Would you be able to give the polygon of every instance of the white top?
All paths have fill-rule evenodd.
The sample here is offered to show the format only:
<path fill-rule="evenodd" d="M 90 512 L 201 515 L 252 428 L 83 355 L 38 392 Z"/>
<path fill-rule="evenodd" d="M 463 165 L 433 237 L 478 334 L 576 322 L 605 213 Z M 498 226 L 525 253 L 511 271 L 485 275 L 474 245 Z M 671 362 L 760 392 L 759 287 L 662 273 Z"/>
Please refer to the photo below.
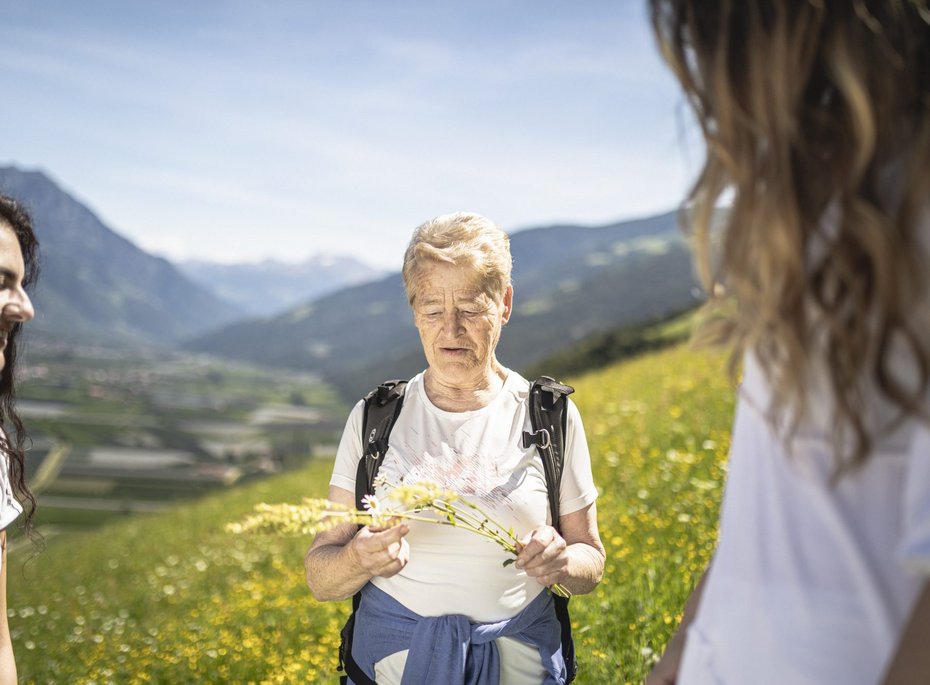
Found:
<path fill-rule="evenodd" d="M 9 461 L 8 457 L 4 452 L 0 451 L 0 530 L 6 529 L 23 511 L 23 507 L 16 499 L 13 493 L 10 480 L 9 469 Z M 2 564 L 2 556 L 0 556 L 0 564 Z"/>
<path fill-rule="evenodd" d="M 826 685 L 875 685 L 885 668 L 919 592 L 930 573 L 930 428 L 916 421 L 908 421 L 891 435 L 877 440 L 866 464 L 832 484 L 834 462 L 829 404 L 824 401 L 823 378 L 811 373 L 813 400 L 794 440 L 789 443 L 769 416 L 770 388 L 753 356 L 746 358 L 731 446 L 728 478 L 722 508 L 719 541 L 696 618 L 689 630 L 678 685 Z M 882 414 L 882 406 L 870 414 L 873 418 Z"/>
<path fill-rule="evenodd" d="M 550 520 L 543 464 L 535 447 L 522 448 L 522 432 L 532 430 L 528 410 L 529 381 L 509 370 L 501 392 L 489 405 L 475 411 L 449 412 L 437 408 L 427 397 L 421 372 L 407 386 L 403 409 L 391 433 L 389 449 L 377 474 L 393 482 L 431 481 L 461 494 L 506 527 L 512 526 L 518 538 Z M 371 582 L 423 617 L 458 613 L 480 622 L 498 621 L 517 614 L 543 590 L 543 586 L 512 565 L 502 566 L 509 555 L 496 544 L 474 533 L 446 526 L 412 522 L 407 538 L 410 548 L 410 560 L 403 570 L 392 578 L 376 578 Z M 583 427 L 577 408 L 569 400 L 560 505 L 561 515 L 579 511 L 597 499 Z M 331 484 L 354 493 L 357 466 L 362 454 L 363 401 L 358 403 L 351 413 L 339 446 Z M 499 639 L 502 668 L 506 672 L 509 648 Z M 543 671 L 536 652 L 535 666 L 541 682 Z M 387 495 L 379 488 L 377 496 Z"/>

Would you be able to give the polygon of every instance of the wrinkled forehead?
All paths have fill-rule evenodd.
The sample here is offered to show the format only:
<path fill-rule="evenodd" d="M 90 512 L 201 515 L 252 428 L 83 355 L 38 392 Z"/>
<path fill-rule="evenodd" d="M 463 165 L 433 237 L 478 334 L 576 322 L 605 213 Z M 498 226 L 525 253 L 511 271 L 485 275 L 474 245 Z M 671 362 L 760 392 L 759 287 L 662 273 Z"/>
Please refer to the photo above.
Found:
<path fill-rule="evenodd" d="M 488 303 L 492 300 L 489 295 L 482 290 L 471 288 L 449 288 L 429 289 L 425 288 L 415 294 L 414 307 L 425 307 L 437 305 L 462 305 L 474 303 Z"/>
<path fill-rule="evenodd" d="M 474 268 L 440 262 L 434 262 L 424 266 L 418 273 L 412 289 L 413 304 L 420 306 L 430 303 L 453 303 L 483 301 L 493 299 L 484 284 L 479 273 Z"/>

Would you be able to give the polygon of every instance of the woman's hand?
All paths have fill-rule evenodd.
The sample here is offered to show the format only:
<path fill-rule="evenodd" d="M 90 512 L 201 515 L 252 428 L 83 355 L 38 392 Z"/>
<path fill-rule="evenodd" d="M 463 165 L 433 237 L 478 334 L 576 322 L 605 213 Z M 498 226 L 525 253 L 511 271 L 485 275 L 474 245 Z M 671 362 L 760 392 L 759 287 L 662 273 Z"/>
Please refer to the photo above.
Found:
<path fill-rule="evenodd" d="M 646 680 L 644 685 L 675 685 L 677 681 L 679 667 L 683 650 L 684 638 L 678 637 L 682 634 L 680 630 L 673 638 L 660 659 L 654 666 Z"/>
<path fill-rule="evenodd" d="M 546 587 L 558 583 L 574 595 L 591 592 L 601 579 L 605 563 L 605 553 L 598 534 L 595 503 L 591 504 L 582 509 L 560 517 L 559 521 L 561 533 L 548 524 L 539 526 L 517 542 L 518 554 L 515 566 Z"/>
<path fill-rule="evenodd" d="M 519 552 L 514 567 L 525 571 L 527 575 L 536 579 L 541 585 L 548 586 L 563 582 L 569 565 L 569 556 L 565 539 L 551 526 L 545 525 L 538 527 L 521 539 L 518 543 Z"/>
<path fill-rule="evenodd" d="M 404 538 L 409 531 L 408 525 L 402 524 L 381 529 L 365 527 L 360 530 L 353 523 L 343 523 L 331 529 L 320 532 L 315 538 L 305 557 L 305 567 L 307 584 L 316 599 L 320 601 L 339 601 L 352 596 L 374 576 L 390 577 L 399 572 L 408 562 L 410 553 L 409 545 Z M 329 499 L 350 509 L 355 508 L 355 493 L 336 486 L 330 486 Z"/>
<path fill-rule="evenodd" d="M 673 685 L 677 683 L 679 669 L 684 651 L 688 628 L 694 619 L 698 610 L 709 570 L 705 570 L 691 594 L 685 606 L 682 619 L 675 633 L 669 642 L 662 656 L 653 668 L 646 681 L 646 685 Z"/>
<path fill-rule="evenodd" d="M 409 531 L 407 524 L 400 524 L 384 529 L 374 528 L 367 526 L 358 531 L 350 543 L 350 548 L 359 566 L 372 576 L 390 577 L 396 574 L 405 567 L 409 560 L 410 551 L 408 542 L 404 539 Z"/>

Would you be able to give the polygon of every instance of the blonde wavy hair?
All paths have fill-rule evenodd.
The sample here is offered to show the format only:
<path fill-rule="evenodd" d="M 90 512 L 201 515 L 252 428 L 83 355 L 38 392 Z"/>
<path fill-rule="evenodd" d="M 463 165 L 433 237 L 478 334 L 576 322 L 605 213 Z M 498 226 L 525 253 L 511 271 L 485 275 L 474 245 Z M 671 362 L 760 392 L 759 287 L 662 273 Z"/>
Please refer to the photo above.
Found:
<path fill-rule="evenodd" d="M 460 212 L 439 216 L 425 222 L 416 228 L 404 256 L 402 275 L 409 302 L 413 307 L 417 283 L 425 264 L 438 261 L 466 267 L 474 271 L 478 283 L 482 290 L 496 301 L 500 301 L 511 282 L 512 264 L 509 236 L 492 221 L 479 214 L 467 212 Z"/>
<path fill-rule="evenodd" d="M 701 337 L 733 345 L 732 370 L 747 349 L 755 354 L 772 386 L 775 414 L 804 416 L 805 380 L 814 348 L 823 350 L 835 414 L 838 473 L 864 462 L 877 435 L 867 419 L 863 386 L 874 385 L 902 418 L 922 414 L 921 401 L 927 389 L 930 360 L 926 333 L 918 334 L 914 308 L 927 293 L 926 226 L 918 223 L 930 200 L 930 12 L 926 0 L 651 0 L 651 17 L 659 45 L 695 111 L 706 142 L 706 161 L 684 207 L 695 239 L 697 267 L 708 292 L 711 311 Z M 892 354 L 909 356 L 916 372 L 906 380 L 892 370 Z M 722 222 L 715 219 L 715 206 L 732 192 L 732 205 Z"/>

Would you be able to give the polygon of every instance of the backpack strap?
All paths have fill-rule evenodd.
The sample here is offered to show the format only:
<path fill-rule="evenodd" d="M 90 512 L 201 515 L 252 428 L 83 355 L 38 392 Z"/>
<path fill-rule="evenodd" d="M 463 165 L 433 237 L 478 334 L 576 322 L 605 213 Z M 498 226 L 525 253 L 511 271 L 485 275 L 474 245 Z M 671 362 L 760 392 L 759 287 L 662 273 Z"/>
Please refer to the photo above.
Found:
<path fill-rule="evenodd" d="M 567 398 L 575 390 L 570 386 L 562 384 L 547 376 L 541 376 L 531 383 L 529 398 L 529 409 L 532 433 L 523 431 L 523 449 L 536 445 L 544 467 L 552 526 L 559 532 L 560 505 L 559 507 L 561 481 L 564 464 L 564 448 L 567 429 Z M 554 595 L 555 612 L 561 627 L 562 654 L 566 665 L 567 675 L 566 684 L 573 683 L 577 672 L 577 664 L 568 606 L 569 599 Z"/>
<path fill-rule="evenodd" d="M 407 381 L 403 380 L 391 380 L 381 384 L 365 397 L 362 438 L 363 442 L 363 454 L 359 462 L 355 484 L 356 508 L 362 509 L 362 498 L 374 492 L 374 482 L 383 457 L 387 450 L 390 433 L 402 408 Z"/>
<path fill-rule="evenodd" d="M 552 526 L 558 530 L 560 511 L 559 507 L 560 489 L 564 460 L 564 448 L 567 426 L 567 397 L 575 390 L 570 386 L 562 384 L 547 376 L 541 376 L 531 383 L 529 398 L 529 409 L 532 432 L 523 431 L 523 448 L 528 448 L 532 445 L 536 445 L 543 463 L 548 493 Z"/>
<path fill-rule="evenodd" d="M 374 482 L 383 457 L 387 451 L 390 434 L 402 408 L 407 380 L 391 380 L 383 383 L 366 395 L 364 401 L 362 439 L 363 443 L 363 453 L 358 465 L 355 484 L 356 508 L 360 510 L 363 506 L 362 500 L 365 496 L 374 493 Z M 361 669 L 350 655 L 354 631 L 355 615 L 360 602 L 360 591 L 352 597 L 352 612 L 342 631 L 337 670 L 345 674 L 340 677 L 340 683 L 346 684 L 350 678 L 355 685 L 377 685 Z"/>

